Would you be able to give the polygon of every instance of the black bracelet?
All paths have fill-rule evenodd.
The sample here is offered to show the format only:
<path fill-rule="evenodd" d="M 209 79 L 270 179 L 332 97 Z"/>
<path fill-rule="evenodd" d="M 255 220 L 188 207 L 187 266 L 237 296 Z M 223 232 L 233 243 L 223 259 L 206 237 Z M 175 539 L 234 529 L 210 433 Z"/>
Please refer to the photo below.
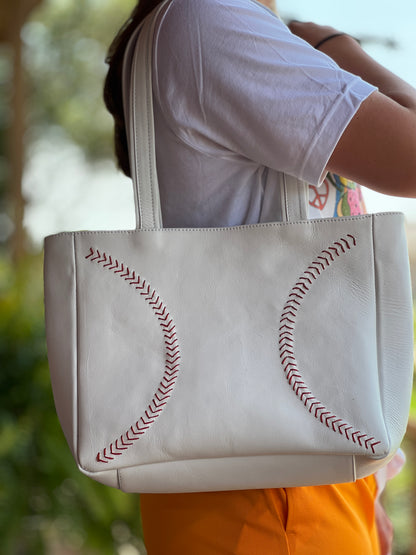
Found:
<path fill-rule="evenodd" d="M 315 49 L 319 49 L 320 46 L 326 42 L 334 38 L 347 35 L 347 33 L 345 33 L 339 32 L 341 33 L 336 33 L 328 36 L 323 39 L 317 43 L 314 47 Z"/>

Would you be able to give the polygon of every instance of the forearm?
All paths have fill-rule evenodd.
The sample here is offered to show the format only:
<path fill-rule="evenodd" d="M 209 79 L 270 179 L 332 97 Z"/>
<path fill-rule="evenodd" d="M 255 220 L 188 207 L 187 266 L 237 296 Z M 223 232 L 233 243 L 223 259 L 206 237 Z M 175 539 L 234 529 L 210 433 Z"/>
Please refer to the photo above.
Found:
<path fill-rule="evenodd" d="M 358 75 L 366 81 L 378 87 L 379 91 L 398 103 L 404 107 L 416 112 L 416 89 L 377 62 L 362 49 L 355 39 L 348 35 L 343 35 L 323 44 L 320 50 L 329 56 L 342 68 L 356 75 Z"/>
<path fill-rule="evenodd" d="M 289 26 L 292 32 L 305 40 L 314 47 L 320 44 L 319 49 L 333 59 L 339 66 L 378 87 L 379 91 L 370 95 L 361 105 L 340 138 L 328 162 L 327 169 L 344 176 L 383 193 L 416 198 L 416 90 L 407 83 L 382 66 L 365 53 L 356 40 L 347 35 L 338 35 L 337 30 L 329 26 L 323 26 L 312 23 L 292 22 Z M 335 34 L 334 38 L 323 40 Z"/>

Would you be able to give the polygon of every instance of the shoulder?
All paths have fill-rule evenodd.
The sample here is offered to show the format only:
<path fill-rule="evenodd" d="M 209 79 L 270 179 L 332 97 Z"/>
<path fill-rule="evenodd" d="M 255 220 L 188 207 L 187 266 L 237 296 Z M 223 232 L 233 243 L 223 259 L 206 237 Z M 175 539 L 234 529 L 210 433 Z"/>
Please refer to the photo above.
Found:
<path fill-rule="evenodd" d="M 253 61 L 261 62 L 258 68 L 267 66 L 269 71 L 288 50 L 299 47 L 299 39 L 293 35 L 284 23 L 268 9 L 254 0 L 172 0 L 168 5 L 159 22 L 156 38 L 156 46 L 159 68 L 168 64 L 198 67 L 209 73 L 213 72 L 214 76 L 225 67 L 234 67 L 238 59 L 238 65 L 249 64 L 253 69 Z M 176 67 L 176 71 L 185 71 L 185 68 Z"/>
<path fill-rule="evenodd" d="M 174 12 L 179 11 L 183 11 L 187 14 L 192 13 L 199 13 L 203 14 L 214 13 L 224 13 L 231 10 L 237 12 L 240 10 L 246 10 L 261 13 L 266 13 L 275 17 L 274 13 L 263 5 L 255 0 L 171 0 L 166 10 Z"/>
<path fill-rule="evenodd" d="M 232 32 L 238 29 L 249 29 L 256 32 L 261 32 L 263 26 L 272 26 L 275 30 L 279 29 L 284 32 L 288 32 L 287 28 L 276 15 L 267 8 L 254 0 L 172 0 L 168 5 L 160 22 L 160 27 L 164 33 L 176 33 L 180 30 L 186 34 L 199 35 L 205 31 L 212 32 Z"/>

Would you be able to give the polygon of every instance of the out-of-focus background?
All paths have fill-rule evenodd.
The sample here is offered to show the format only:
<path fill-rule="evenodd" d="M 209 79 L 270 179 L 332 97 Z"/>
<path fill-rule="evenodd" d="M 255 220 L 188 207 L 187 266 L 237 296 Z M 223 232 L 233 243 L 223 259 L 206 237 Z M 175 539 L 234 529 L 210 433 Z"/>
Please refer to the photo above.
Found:
<path fill-rule="evenodd" d="M 45 235 L 62 230 L 128 228 L 135 227 L 131 184 L 115 169 L 112 151 L 112 123 L 104 108 L 101 98 L 102 83 L 106 70 L 104 59 L 109 42 L 134 5 L 135 0 L 0 0 L 0 552 L 6 555 L 49 555 L 98 554 L 143 555 L 138 496 L 124 494 L 91 481 L 77 471 L 56 419 L 49 382 L 44 335 L 42 284 L 42 240 Z M 294 18 L 332 24 L 362 39 L 364 47 L 381 62 L 416 86 L 415 38 L 416 8 L 415 0 L 399 0 L 394 4 L 381 0 L 352 0 L 348 3 L 335 3 L 331 0 L 282 0 L 279 8 L 284 19 Z M 416 555 L 416 425 L 416 400 L 404 446 L 409 460 L 405 470 L 389 484 L 384 500 L 396 528 L 394 555 Z M 407 214 L 411 263 L 416 277 L 416 201 L 384 197 L 366 191 L 368 211 L 401 210 Z"/>

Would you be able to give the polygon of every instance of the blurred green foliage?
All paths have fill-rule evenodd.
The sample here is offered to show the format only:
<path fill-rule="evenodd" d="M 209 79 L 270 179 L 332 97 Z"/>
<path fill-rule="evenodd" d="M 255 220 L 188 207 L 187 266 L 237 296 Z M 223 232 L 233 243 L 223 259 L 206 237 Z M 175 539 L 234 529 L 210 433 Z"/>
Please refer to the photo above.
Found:
<path fill-rule="evenodd" d="M 102 99 L 102 87 L 107 68 L 105 62 L 106 52 L 111 41 L 135 4 L 135 0 L 42 0 L 40 6 L 32 12 L 31 17 L 22 30 L 26 101 L 24 106 L 26 129 L 24 140 L 27 153 L 41 138 L 55 144 L 57 139 L 64 139 L 78 145 L 90 161 L 113 158 L 112 120 L 105 108 Z M 13 51 L 9 44 L 0 44 L 0 247 L 9 239 L 14 227 L 14 211 L 9 184 L 10 167 L 8 157 L 8 132 L 11 121 L 10 100 L 12 96 Z"/>
<path fill-rule="evenodd" d="M 401 473 L 397 476 L 389 483 L 383 496 L 383 503 L 394 526 L 394 546 L 393 555 L 414 555 L 415 537 L 415 494 L 416 482 L 415 475 L 416 447 L 409 439 L 404 439 L 403 448 L 407 457 L 407 462 Z"/>
<path fill-rule="evenodd" d="M 0 251 L 0 553 L 7 555 L 37 555 L 65 553 L 122 553 L 123 546 L 130 546 L 130 553 L 140 553 L 142 546 L 138 496 L 124 494 L 96 483 L 82 475 L 77 469 L 58 423 L 52 398 L 46 354 L 43 311 L 42 259 L 40 255 L 29 255 L 16 267 L 11 264 L 6 250 Z M 58 130 L 80 146 L 91 160 L 112 156 L 112 122 L 102 103 L 102 85 L 106 69 L 104 58 L 109 43 L 134 4 L 135 0 L 84 0 L 80 2 L 65 0 L 45 0 L 23 29 L 24 56 L 27 73 L 28 113 L 26 144 L 30 145 L 41 136 L 54 135 Z M 0 108 L 0 215 L 0 242 L 6 235 L 2 230 L 2 224 L 9 225 L 4 212 L 7 202 L 7 152 L 5 140 L 10 117 L 8 102 L 12 93 L 7 87 L 11 70 L 11 50 L 5 46 L 0 49 L 0 82 L 2 86 Z"/>
<path fill-rule="evenodd" d="M 110 42 L 136 2 L 132 0 L 85 0 L 76 2 L 61 0 L 45 0 L 24 28 L 23 37 L 25 45 L 25 62 L 29 79 L 30 113 L 28 141 L 33 141 L 40 135 L 45 135 L 58 127 L 92 159 L 112 157 L 112 119 L 105 109 L 102 99 L 102 85 L 107 69 L 105 62 L 106 52 Z"/>
<path fill-rule="evenodd" d="M 1 554 L 44 555 L 48 553 L 59 553 L 58 544 L 71 546 L 75 553 L 115 554 L 122 545 L 135 546 L 138 553 L 142 545 L 138 496 L 125 494 L 94 482 L 80 473 L 77 468 L 58 424 L 51 392 L 46 354 L 43 314 L 42 257 L 29 257 L 16 269 L 4 258 L 0 260 L 0 358 L 1 362 L 0 383 L 0 522 Z"/>
<path fill-rule="evenodd" d="M 4 45 L 0 45 L 0 245 L 4 242 L 10 232 L 11 222 L 6 214 L 8 208 L 7 203 L 7 189 L 9 166 L 7 156 L 7 130 L 10 123 L 9 96 L 10 96 L 7 85 L 11 80 L 11 75 L 12 69 L 10 55 L 10 48 Z"/>
<path fill-rule="evenodd" d="M 406 455 L 407 461 L 402 471 L 387 485 L 385 493 L 383 495 L 383 503 L 394 526 L 394 543 L 393 555 L 414 555 L 416 552 L 416 474 L 415 470 L 416 466 L 416 437 L 414 432 L 410 431 L 404 439 L 402 447 Z M 411 399 L 410 416 L 411 422 L 416 423 L 416 383 L 414 383 L 412 401 Z M 416 331 L 416 310 L 414 310 L 414 328 Z"/>

